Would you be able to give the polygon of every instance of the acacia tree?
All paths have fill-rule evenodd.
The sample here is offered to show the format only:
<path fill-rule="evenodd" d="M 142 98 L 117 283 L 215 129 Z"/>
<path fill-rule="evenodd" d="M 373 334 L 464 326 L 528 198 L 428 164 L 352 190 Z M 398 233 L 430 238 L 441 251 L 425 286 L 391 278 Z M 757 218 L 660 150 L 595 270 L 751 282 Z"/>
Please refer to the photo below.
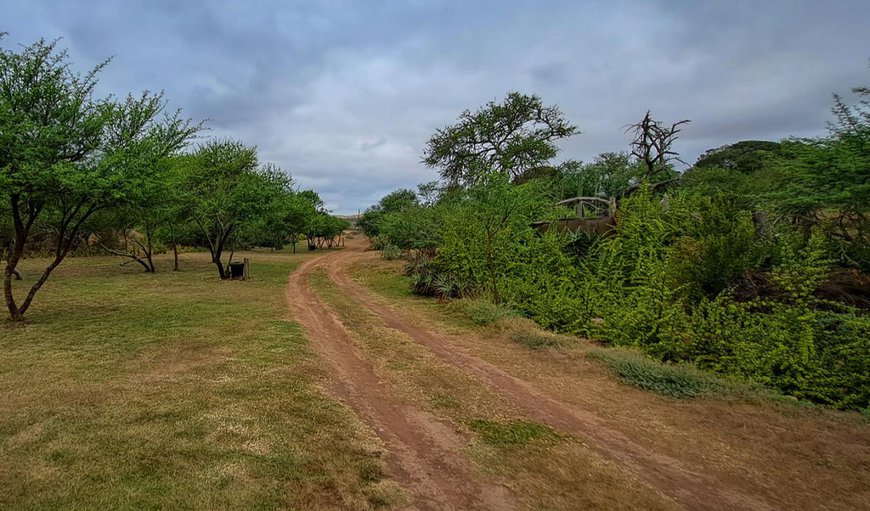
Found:
<path fill-rule="evenodd" d="M 177 114 L 165 114 L 163 96 L 144 93 L 121 102 L 93 97 L 98 75 L 105 62 L 83 75 L 74 73 L 70 68 L 66 51 L 57 49 L 56 43 L 40 40 L 18 52 L 0 49 L 0 193 L 8 205 L 12 227 L 12 242 L 4 274 L 4 297 L 11 320 L 22 320 L 37 293 L 77 241 L 82 227 L 95 213 L 133 201 L 152 177 L 156 161 L 181 148 L 198 128 Z M 36 224 L 41 224 L 52 233 L 54 257 L 20 303 L 15 299 L 12 280 Z"/>
<path fill-rule="evenodd" d="M 351 225 L 346 221 L 331 215 L 323 211 L 318 211 L 310 220 L 306 228 L 306 237 L 308 241 L 309 250 L 315 247 L 322 248 L 325 244 L 327 248 L 332 248 L 339 241 L 335 238 L 340 238 L 342 232 Z"/>
<path fill-rule="evenodd" d="M 357 224 L 365 235 L 371 238 L 380 234 L 380 224 L 385 216 L 391 213 L 399 213 L 420 206 L 417 194 L 414 190 L 406 189 L 400 189 L 392 192 L 383 197 L 377 204 L 370 207 L 363 213 Z"/>
<path fill-rule="evenodd" d="M 268 203 L 264 199 L 267 195 L 268 181 L 258 171 L 258 161 L 256 149 L 234 140 L 214 140 L 201 145 L 194 154 L 178 159 L 183 175 L 181 182 L 186 207 L 184 213 L 197 225 L 205 239 L 213 262 L 221 279 L 225 279 L 229 276 L 222 257 L 228 242 L 235 233 L 246 224 L 255 220 L 264 210 Z"/>
<path fill-rule="evenodd" d="M 442 242 L 439 249 L 443 263 L 449 261 L 448 269 L 460 277 L 483 285 L 498 304 L 503 299 L 498 279 L 509 268 L 510 252 L 516 249 L 518 237 L 534 232 L 530 224 L 533 220 L 542 218 L 551 207 L 549 199 L 541 183 L 534 181 L 519 185 L 512 185 L 504 174 L 495 174 L 487 177 L 475 186 L 454 195 L 445 206 L 440 235 Z"/>
<path fill-rule="evenodd" d="M 829 126 L 828 137 L 812 139 L 792 139 L 781 143 L 781 159 L 766 199 L 778 210 L 804 226 L 808 230 L 812 226 L 821 224 L 843 264 L 870 269 L 870 170 L 870 87 L 857 87 L 852 90 L 858 97 L 858 102 L 849 105 L 840 95 L 835 95 L 834 114 L 836 118 Z"/>
<path fill-rule="evenodd" d="M 177 218 L 180 213 L 182 195 L 179 191 L 179 183 L 174 171 L 173 161 L 178 155 L 174 155 L 155 159 L 152 163 L 151 174 L 148 180 L 141 182 L 136 197 L 120 207 L 108 212 L 102 222 L 124 233 L 125 245 L 121 248 L 111 248 L 100 242 L 102 248 L 108 252 L 128 259 L 128 262 L 135 262 L 141 265 L 146 273 L 154 273 L 156 268 L 153 258 L 155 243 L 161 240 L 165 240 L 172 244 L 175 257 L 174 270 L 178 270 L 177 241 L 178 235 Z M 196 126 L 197 130 L 201 128 L 201 124 Z"/>
<path fill-rule="evenodd" d="M 258 233 L 258 239 L 265 241 L 268 246 L 279 250 L 288 241 L 292 246 L 294 254 L 300 235 L 306 234 L 321 214 L 325 213 L 323 202 L 317 194 L 310 190 L 299 191 L 295 189 L 292 177 L 273 164 L 266 164 L 261 172 L 266 183 L 263 200 L 265 207 L 254 228 Z"/>
<path fill-rule="evenodd" d="M 304 234 L 308 225 L 318 213 L 318 204 L 322 204 L 322 202 L 317 194 L 309 189 L 304 191 L 295 193 L 289 198 L 285 212 L 284 221 L 287 237 L 292 246 L 293 253 L 296 253 L 296 246 L 300 236 Z"/>
<path fill-rule="evenodd" d="M 539 96 L 511 92 L 502 103 L 491 102 L 473 113 L 467 110 L 462 113 L 457 124 L 438 130 L 429 141 L 423 156 L 423 162 L 430 167 L 438 168 L 443 179 L 452 185 L 472 186 L 484 176 L 493 172 L 506 175 L 513 180 L 532 168 L 542 166 L 556 156 L 558 149 L 554 142 L 579 133 L 576 127 L 568 123 L 557 106 L 544 106 Z"/>

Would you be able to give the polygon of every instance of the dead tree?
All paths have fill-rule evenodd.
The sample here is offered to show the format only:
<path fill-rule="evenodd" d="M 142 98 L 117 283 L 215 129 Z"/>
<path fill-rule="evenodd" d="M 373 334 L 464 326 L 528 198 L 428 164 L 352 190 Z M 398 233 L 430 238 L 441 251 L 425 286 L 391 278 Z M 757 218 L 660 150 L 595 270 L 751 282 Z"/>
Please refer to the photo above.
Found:
<path fill-rule="evenodd" d="M 667 126 L 660 121 L 653 119 L 648 110 L 643 119 L 639 122 L 626 127 L 626 132 L 633 134 L 632 149 L 632 155 L 645 165 L 646 169 L 641 181 L 649 182 L 653 189 L 660 188 L 677 180 L 680 177 L 671 177 L 668 172 L 670 168 L 670 164 L 675 161 L 687 165 L 672 148 L 681 130 L 681 126 L 687 124 L 692 121 L 685 119 Z M 625 190 L 621 196 L 627 196 L 640 187 L 640 183 L 636 183 Z"/>

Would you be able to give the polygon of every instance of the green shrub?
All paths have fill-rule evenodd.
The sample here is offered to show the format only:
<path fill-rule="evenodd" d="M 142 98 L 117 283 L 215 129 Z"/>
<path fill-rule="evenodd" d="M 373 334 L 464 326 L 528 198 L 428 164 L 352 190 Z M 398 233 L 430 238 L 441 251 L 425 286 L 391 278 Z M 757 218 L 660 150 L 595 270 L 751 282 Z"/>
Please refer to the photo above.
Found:
<path fill-rule="evenodd" d="M 442 298 L 487 295 L 548 329 L 586 336 L 617 346 L 634 347 L 660 361 L 690 364 L 726 377 L 760 384 L 801 399 L 845 409 L 866 409 L 870 392 L 870 335 L 867 316 L 845 306 L 820 303 L 814 293 L 827 276 L 832 258 L 830 241 L 821 233 L 772 222 L 762 234 L 756 233 L 751 214 L 729 195 L 711 198 L 698 193 L 677 193 L 664 200 L 645 187 L 621 201 L 613 234 L 603 237 L 570 236 L 552 229 L 540 234 L 530 224 L 558 211 L 541 209 L 542 191 L 527 183 L 519 187 L 500 182 L 460 191 L 412 221 L 394 216 L 382 223 L 402 239 L 430 239 L 432 252 L 420 250 L 407 267 L 415 293 Z M 492 324 L 506 316 L 503 310 L 487 302 L 461 300 L 459 305 L 476 324 Z M 511 339 L 535 350 L 549 345 L 555 338 L 519 331 Z M 681 381 L 649 384 L 693 388 L 680 365 L 661 370 Z M 624 366 L 645 382 L 640 363 Z M 417 231 L 430 233 L 418 238 Z"/>
<path fill-rule="evenodd" d="M 605 363 L 622 382 L 663 395 L 676 398 L 689 398 L 714 393 L 722 390 L 723 386 L 710 376 L 690 366 L 663 364 L 642 355 L 620 350 L 598 350 L 589 355 Z"/>
<path fill-rule="evenodd" d="M 464 299 L 451 302 L 451 307 L 465 315 L 475 324 L 483 326 L 493 324 L 503 319 L 517 316 L 516 312 L 506 307 L 495 304 L 485 299 Z"/>
<path fill-rule="evenodd" d="M 558 336 L 550 333 L 529 329 L 521 329 L 515 331 L 510 334 L 510 339 L 514 342 L 533 350 L 548 348 L 560 347 L 564 344 Z"/>
<path fill-rule="evenodd" d="M 373 250 L 382 250 L 387 244 L 387 239 L 384 237 L 378 235 L 374 235 L 369 237 L 370 247 Z"/>
<path fill-rule="evenodd" d="M 553 229 L 541 235 L 532 237 L 516 247 L 516 259 L 503 274 L 501 287 L 503 298 L 513 308 L 534 319 L 545 328 L 558 329 L 564 331 L 575 331 L 589 319 L 585 305 L 585 298 L 579 288 L 582 284 L 581 273 L 574 260 L 564 249 L 572 241 L 568 236 Z"/>
<path fill-rule="evenodd" d="M 823 311 L 777 302 L 754 301 L 747 303 L 736 302 L 725 295 L 714 300 L 702 302 L 693 312 L 690 323 L 691 335 L 690 353 L 699 366 L 730 376 L 765 385 L 798 398 L 843 409 L 860 409 L 870 404 L 870 317 L 848 313 Z"/>
<path fill-rule="evenodd" d="M 382 249 L 382 257 L 386 260 L 393 260 L 401 258 L 403 254 L 403 252 L 400 248 L 395 245 L 391 244 L 386 244 Z"/>

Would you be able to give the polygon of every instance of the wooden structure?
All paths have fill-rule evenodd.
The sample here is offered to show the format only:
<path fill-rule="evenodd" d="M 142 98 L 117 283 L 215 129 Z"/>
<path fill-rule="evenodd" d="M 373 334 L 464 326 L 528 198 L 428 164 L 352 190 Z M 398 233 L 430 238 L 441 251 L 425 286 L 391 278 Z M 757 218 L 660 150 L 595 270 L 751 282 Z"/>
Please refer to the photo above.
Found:
<path fill-rule="evenodd" d="M 614 197 L 607 199 L 596 197 L 575 197 L 555 203 L 558 206 L 573 206 L 577 213 L 577 219 L 612 217 L 616 215 L 616 198 Z"/>
<path fill-rule="evenodd" d="M 610 232 L 615 225 L 616 201 L 614 197 L 606 199 L 598 197 L 574 197 L 556 203 L 560 206 L 572 207 L 576 212 L 576 217 L 564 218 L 552 222 L 542 221 L 531 224 L 541 232 L 545 232 L 552 228 L 574 232 L 583 232 L 589 234 L 604 235 Z"/>

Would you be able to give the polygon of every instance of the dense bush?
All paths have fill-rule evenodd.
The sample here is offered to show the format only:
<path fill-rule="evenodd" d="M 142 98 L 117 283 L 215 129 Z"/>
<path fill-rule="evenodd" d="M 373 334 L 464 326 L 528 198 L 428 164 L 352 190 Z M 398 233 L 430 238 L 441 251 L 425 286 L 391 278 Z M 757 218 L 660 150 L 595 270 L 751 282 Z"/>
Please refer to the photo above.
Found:
<path fill-rule="evenodd" d="M 762 384 L 801 399 L 845 409 L 867 409 L 870 396 L 870 322 L 864 298 L 829 277 L 853 272 L 862 283 L 870 266 L 867 169 L 870 162 L 870 106 L 865 102 L 850 108 L 838 97 L 829 137 L 775 142 L 745 141 L 708 151 L 674 188 L 676 170 L 665 160 L 644 160 L 639 154 L 610 153 L 589 164 L 573 162 L 535 167 L 512 180 L 498 169 L 474 168 L 474 180 L 442 188 L 435 199 L 412 197 L 408 190 L 393 193 L 370 211 L 374 246 L 396 245 L 410 255 L 408 270 L 416 293 L 444 298 L 478 296 L 526 315 L 548 329 L 588 336 L 613 345 L 633 347 L 676 368 L 688 363 L 729 378 Z M 540 225 L 566 215 L 554 203 L 574 194 L 619 198 L 615 229 L 605 235 L 561 232 Z M 649 367 L 634 361 L 622 365 L 626 377 L 646 379 Z M 677 368 L 661 378 L 693 378 Z M 535 347 L 547 345 L 544 339 L 517 341 Z M 660 174 L 669 179 L 657 182 L 649 177 Z"/>
<path fill-rule="evenodd" d="M 589 336 L 613 345 L 635 347 L 660 360 L 675 363 L 690 363 L 730 378 L 763 384 L 802 399 L 843 408 L 865 408 L 870 397 L 870 319 L 855 308 L 818 299 L 815 292 L 834 264 L 825 235 L 817 230 L 807 236 L 785 224 L 760 235 L 749 212 L 727 208 L 727 199 L 680 192 L 664 199 L 644 189 L 621 202 L 614 235 L 586 238 L 582 257 L 575 251 L 576 236 L 553 229 L 541 233 L 531 227 L 531 220 L 548 215 L 539 206 L 546 194 L 540 189 L 509 186 L 477 196 L 470 194 L 428 210 L 412 219 L 389 221 L 397 225 L 420 223 L 424 214 L 431 229 L 427 237 L 439 240 L 437 253 L 412 259 L 407 267 L 416 293 L 448 299 L 482 294 L 554 330 Z M 735 286 L 749 275 L 762 280 L 766 287 L 755 296 L 735 295 Z M 498 306 L 482 307 L 480 300 L 464 301 L 477 311 L 475 322 L 486 323 Z M 541 339 L 522 339 L 522 343 L 537 347 L 549 344 Z M 675 369 L 677 376 L 688 374 Z"/>

